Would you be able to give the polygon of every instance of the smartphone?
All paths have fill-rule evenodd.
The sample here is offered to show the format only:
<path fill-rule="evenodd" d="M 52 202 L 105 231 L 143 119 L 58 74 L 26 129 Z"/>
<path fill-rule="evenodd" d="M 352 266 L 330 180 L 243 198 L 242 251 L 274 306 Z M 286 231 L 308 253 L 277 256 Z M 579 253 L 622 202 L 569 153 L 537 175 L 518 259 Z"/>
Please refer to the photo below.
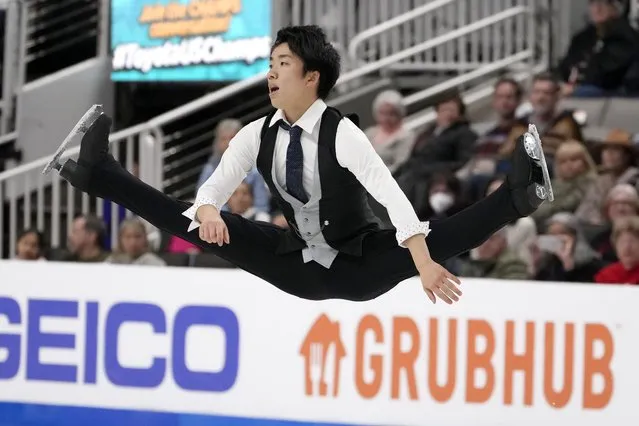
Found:
<path fill-rule="evenodd" d="M 561 238 L 557 236 L 553 235 L 540 235 L 537 240 L 537 244 L 540 250 L 551 253 L 555 254 L 559 253 L 563 246 L 563 242 Z"/>

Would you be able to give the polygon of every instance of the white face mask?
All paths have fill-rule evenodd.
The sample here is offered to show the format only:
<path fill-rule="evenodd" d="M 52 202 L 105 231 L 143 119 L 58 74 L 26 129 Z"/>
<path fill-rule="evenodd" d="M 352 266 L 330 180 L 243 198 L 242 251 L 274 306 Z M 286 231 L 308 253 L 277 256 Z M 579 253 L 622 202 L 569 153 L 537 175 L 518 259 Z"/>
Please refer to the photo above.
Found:
<path fill-rule="evenodd" d="M 429 200 L 430 205 L 434 212 L 437 214 L 444 212 L 454 204 L 454 197 L 450 194 L 442 192 L 437 192 L 430 195 Z"/>

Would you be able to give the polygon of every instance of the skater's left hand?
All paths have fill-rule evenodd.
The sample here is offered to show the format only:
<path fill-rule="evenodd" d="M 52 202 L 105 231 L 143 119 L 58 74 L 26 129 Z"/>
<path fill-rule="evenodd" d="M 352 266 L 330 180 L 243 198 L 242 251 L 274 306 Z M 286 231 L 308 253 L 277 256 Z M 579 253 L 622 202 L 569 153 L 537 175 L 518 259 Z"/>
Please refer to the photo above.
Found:
<path fill-rule="evenodd" d="M 422 284 L 424 290 L 432 302 L 436 304 L 436 297 L 449 304 L 458 301 L 462 293 L 458 286 L 462 284 L 459 278 L 431 259 L 418 266 L 418 270 Z"/>

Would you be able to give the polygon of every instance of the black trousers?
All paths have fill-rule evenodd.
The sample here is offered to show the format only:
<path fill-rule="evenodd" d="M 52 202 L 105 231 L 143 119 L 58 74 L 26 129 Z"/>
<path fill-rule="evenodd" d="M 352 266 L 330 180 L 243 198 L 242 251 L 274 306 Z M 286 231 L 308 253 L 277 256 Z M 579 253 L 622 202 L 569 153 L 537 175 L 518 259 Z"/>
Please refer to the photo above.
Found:
<path fill-rule="evenodd" d="M 191 220 L 181 214 L 191 205 L 176 200 L 146 184 L 126 171 L 117 161 L 110 157 L 108 161 L 92 167 L 87 192 L 92 195 L 107 199 L 124 207 L 160 229 L 190 242 L 225 259 L 252 274 L 270 283 L 282 291 L 305 299 L 318 300 L 336 298 L 357 301 L 369 300 L 387 292 L 400 282 L 417 274 L 410 252 L 397 244 L 394 230 L 381 230 L 371 234 L 365 238 L 362 258 L 339 253 L 329 270 L 315 262 L 303 263 L 301 251 L 285 255 L 275 255 L 280 235 L 287 231 L 270 223 L 251 221 L 230 213 L 221 212 L 229 231 L 230 243 L 221 247 L 200 240 L 198 229 L 187 232 Z M 497 191 L 470 207 L 449 218 L 430 222 L 431 231 L 426 241 L 433 259 L 439 263 L 469 250 L 481 244 L 493 233 L 508 223 L 520 217 L 514 206 L 507 186 L 503 185 Z"/>

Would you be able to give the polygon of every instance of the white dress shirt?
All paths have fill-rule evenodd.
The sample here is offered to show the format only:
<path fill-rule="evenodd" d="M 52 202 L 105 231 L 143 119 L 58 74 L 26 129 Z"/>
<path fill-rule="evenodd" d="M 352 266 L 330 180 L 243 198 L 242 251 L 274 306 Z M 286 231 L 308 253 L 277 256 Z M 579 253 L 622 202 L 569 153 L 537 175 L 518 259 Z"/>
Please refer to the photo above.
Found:
<path fill-rule="evenodd" d="M 349 170 L 372 196 L 381 204 L 387 208 L 390 220 L 397 230 L 396 236 L 399 245 L 403 247 L 406 239 L 418 234 L 427 236 L 430 231 L 428 222 L 420 222 L 411 204 L 364 133 L 349 118 L 344 118 L 338 125 L 335 143 L 337 162 L 343 167 Z M 266 117 L 262 117 L 243 127 L 231 141 L 218 166 L 212 175 L 198 190 L 194 205 L 182 214 L 192 220 L 189 231 L 195 229 L 200 225 L 195 216 L 197 209 L 203 205 L 213 205 L 218 209 L 226 203 L 234 191 L 255 166 L 260 146 L 260 133 Z M 320 124 L 322 115 L 327 107 L 323 101 L 318 98 L 294 125 L 302 128 L 301 143 L 304 157 L 303 170 L 303 184 L 309 198 L 313 188 Z M 286 157 L 289 140 L 289 132 L 279 128 L 274 151 L 274 178 L 281 187 L 286 188 Z M 268 125 L 273 126 L 281 119 L 286 121 L 282 111 L 278 109 Z"/>

